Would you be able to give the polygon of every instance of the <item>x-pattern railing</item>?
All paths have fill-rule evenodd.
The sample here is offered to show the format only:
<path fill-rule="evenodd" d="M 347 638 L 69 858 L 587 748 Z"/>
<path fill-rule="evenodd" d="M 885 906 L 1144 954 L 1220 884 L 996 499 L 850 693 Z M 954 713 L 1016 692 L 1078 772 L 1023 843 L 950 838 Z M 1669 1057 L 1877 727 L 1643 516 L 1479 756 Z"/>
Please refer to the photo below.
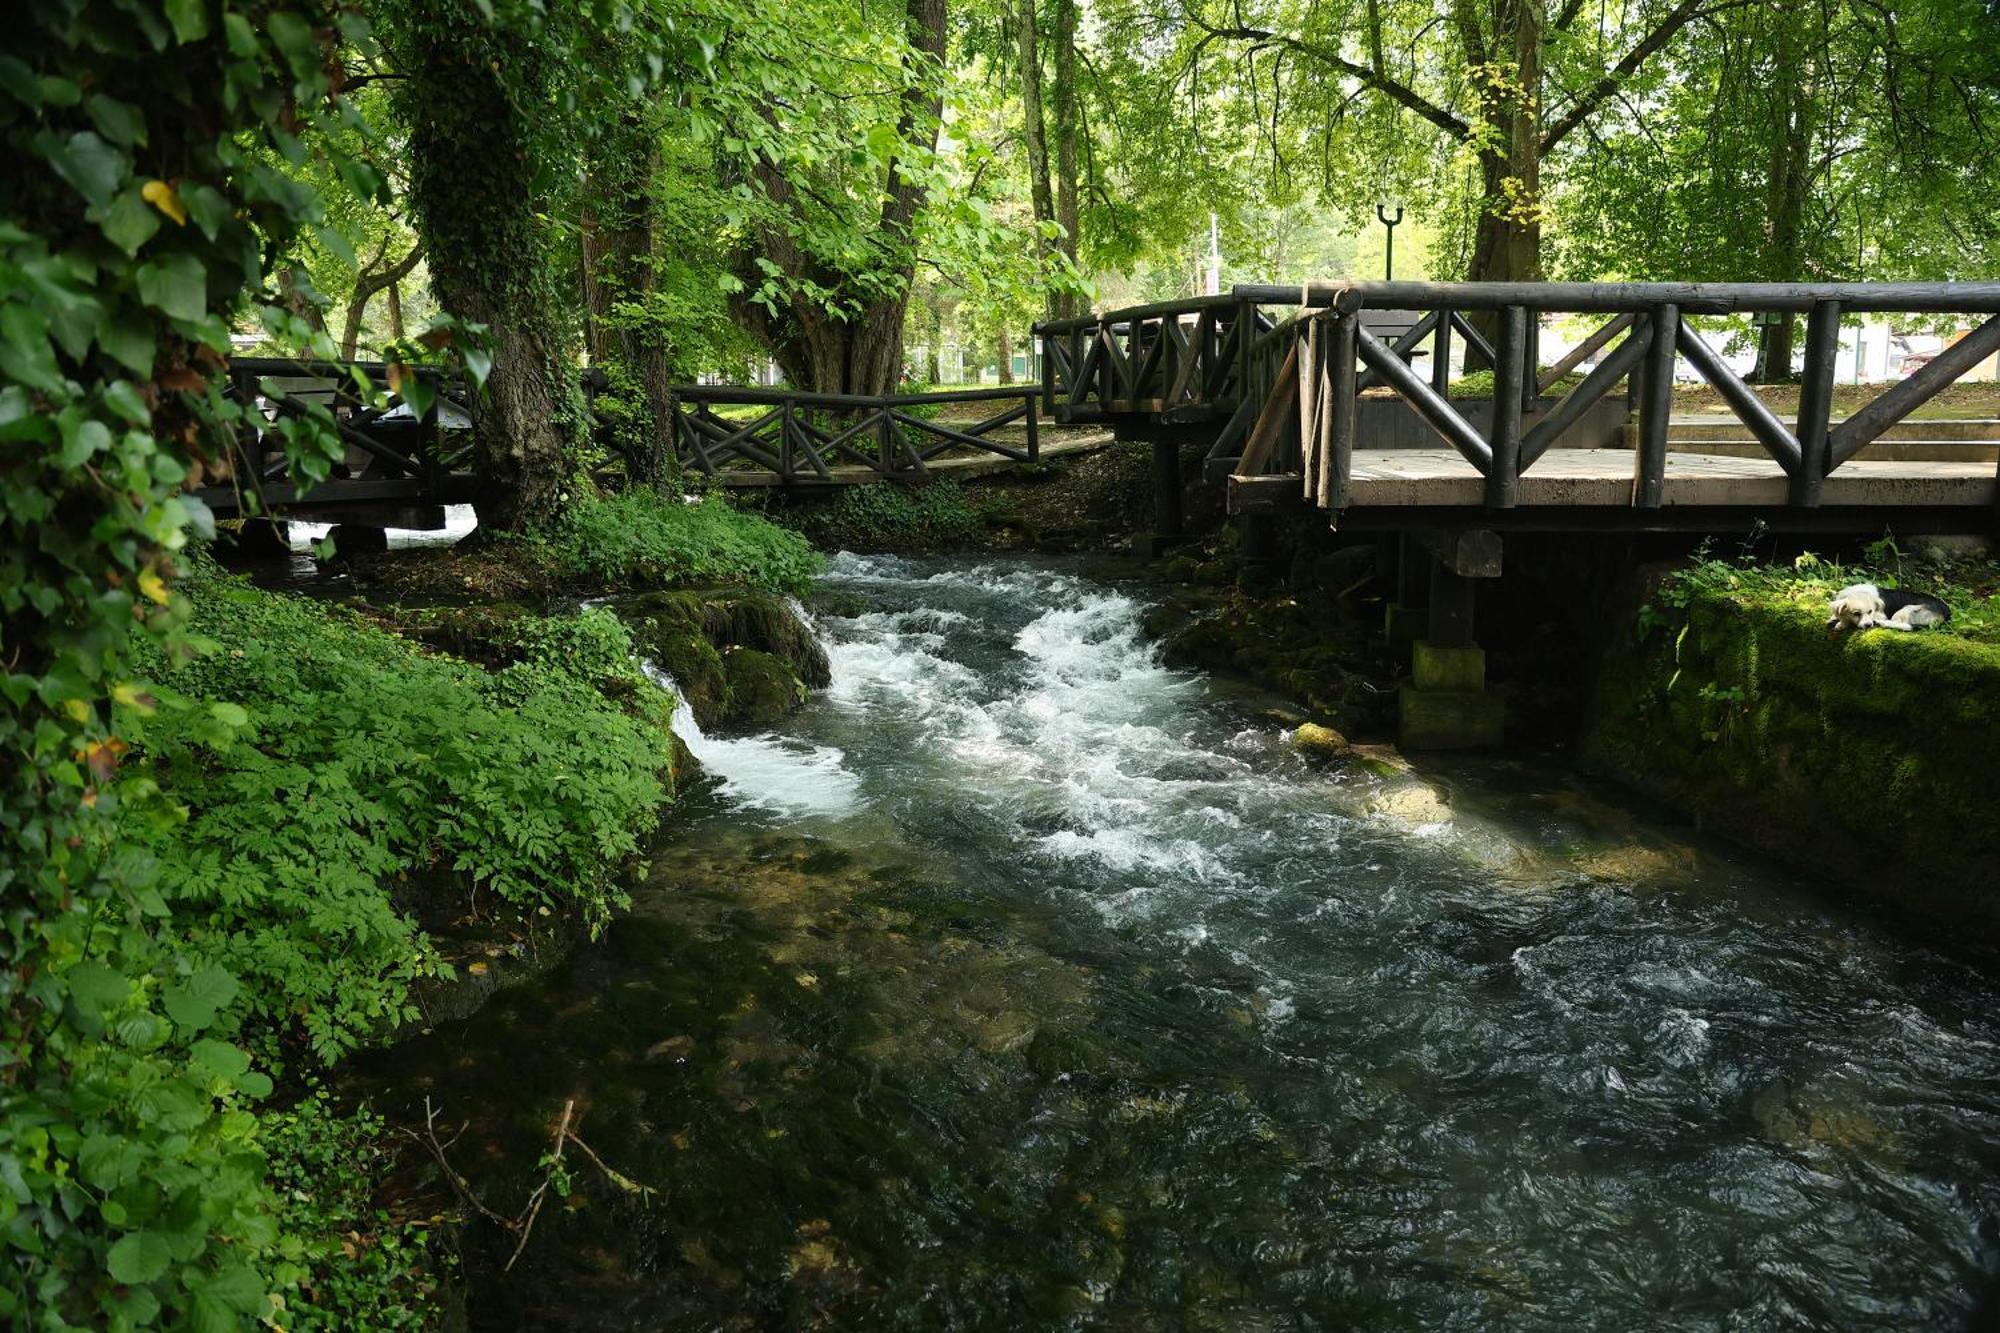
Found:
<path fill-rule="evenodd" d="M 1520 478 L 1596 403 L 1625 382 L 1637 408 L 1633 506 L 1647 510 L 1664 504 L 1674 371 L 1680 357 L 1715 391 L 1790 480 L 1789 504 L 1816 507 L 1824 478 L 1885 432 L 2000 349 L 2000 284 L 1484 284 L 1355 283 L 1236 288 L 1238 298 L 1294 304 L 1300 313 L 1282 327 L 1292 344 L 1252 425 L 1237 469 L 1238 475 L 1300 474 L 1307 495 L 1329 510 L 1344 506 L 1357 439 L 1357 394 L 1371 382 L 1387 386 L 1485 478 L 1485 504 L 1494 509 L 1514 506 Z M 1924 366 L 1839 423 L 1831 415 L 1841 319 L 1864 313 L 1968 316 L 1984 320 Z M 1743 313 L 1806 317 L 1805 355 L 1796 425 L 1787 425 L 1689 322 L 1689 316 Z M 1482 431 L 1451 405 L 1445 381 L 1453 330 L 1473 341 L 1495 372 L 1491 423 Z M 1548 372 L 1535 376 L 1535 332 L 1540 314 L 1603 314 L 1610 318 Z M 1524 430 L 1524 415 L 1555 382 L 1610 348 L 1575 387 Z M 1388 310 L 1422 312 L 1400 336 L 1386 341 L 1370 328 L 1371 314 Z M 1418 374 L 1410 358 L 1427 338 L 1432 344 L 1431 375 Z"/>
<path fill-rule="evenodd" d="M 432 391 L 422 414 L 396 416 L 405 398 L 393 390 L 378 402 L 372 391 L 390 383 L 387 367 L 381 363 L 324 361 L 282 358 L 235 358 L 227 366 L 225 395 L 252 408 L 233 442 L 231 485 L 205 487 L 202 498 L 230 509 L 269 511 L 345 481 L 366 482 L 371 494 L 443 495 L 449 480 L 468 458 L 469 442 L 447 437 L 440 424 L 441 408 L 467 414 L 465 390 L 459 381 L 430 368 L 411 369 Z M 347 448 L 346 459 L 312 475 L 294 475 L 281 436 L 323 413 Z"/>
<path fill-rule="evenodd" d="M 912 480 L 928 476 L 929 464 L 948 451 L 970 449 L 1025 463 L 1039 459 L 1038 385 L 886 396 L 866 396 L 720 386 L 685 385 L 676 388 L 675 450 L 682 467 L 715 476 L 731 473 L 770 473 L 779 483 L 830 483 L 851 479 L 856 468 L 885 479 Z M 973 422 L 947 423 L 921 415 L 930 408 L 953 403 L 992 403 L 998 409 Z M 1025 437 L 1019 445 L 998 437 L 998 430 L 1022 422 Z M 747 418 L 724 416 L 717 408 L 756 408 Z"/>

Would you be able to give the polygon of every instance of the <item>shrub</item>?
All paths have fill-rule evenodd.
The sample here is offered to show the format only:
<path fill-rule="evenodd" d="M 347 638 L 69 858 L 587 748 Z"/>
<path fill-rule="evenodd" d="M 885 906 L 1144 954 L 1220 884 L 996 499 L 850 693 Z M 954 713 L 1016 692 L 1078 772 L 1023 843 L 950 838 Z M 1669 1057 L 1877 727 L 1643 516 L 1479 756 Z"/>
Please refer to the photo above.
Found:
<path fill-rule="evenodd" d="M 425 1225 L 395 1218 L 373 1201 L 373 1185 L 392 1169 L 394 1156 L 383 1119 L 368 1109 L 340 1115 L 324 1092 L 316 1089 L 290 1109 L 263 1115 L 263 1142 L 269 1165 L 268 1184 L 283 1207 L 286 1227 L 273 1277 L 286 1302 L 280 1324 L 295 1333 L 433 1329 L 444 1323 L 439 1297 L 439 1255 L 432 1253 Z"/>
<path fill-rule="evenodd" d="M 883 483 L 846 487 L 833 500 L 794 510 L 789 517 L 817 545 L 825 549 L 895 550 L 951 548 L 972 543 L 1001 512 L 1002 504 L 996 499 L 972 494 L 948 477 L 915 487 Z"/>
<path fill-rule="evenodd" d="M 217 649 L 155 677 L 176 693 L 129 732 L 152 763 L 153 778 L 184 813 L 175 824 L 138 823 L 127 838 L 160 862 L 159 890 L 191 955 L 242 982 L 241 1015 L 262 1040 L 302 1033 L 318 1057 L 329 1059 L 410 1016 L 408 986 L 441 967 L 419 930 L 390 900 L 390 883 L 438 867 L 518 910 L 565 908 L 601 924 L 620 897 L 614 879 L 666 797 L 665 697 L 632 675 L 629 633 L 607 612 L 526 622 L 517 629 L 520 660 L 496 674 L 426 651 L 347 612 L 206 573 L 189 580 L 195 630 Z M 606 700 L 603 681 L 623 681 L 638 717 Z"/>
<path fill-rule="evenodd" d="M 614 496 L 589 498 L 569 506 L 550 533 L 531 541 L 559 578 L 603 586 L 738 582 L 782 593 L 802 593 L 819 569 L 819 559 L 798 534 L 738 509 L 718 495 L 692 502 L 650 490 L 637 490 Z"/>

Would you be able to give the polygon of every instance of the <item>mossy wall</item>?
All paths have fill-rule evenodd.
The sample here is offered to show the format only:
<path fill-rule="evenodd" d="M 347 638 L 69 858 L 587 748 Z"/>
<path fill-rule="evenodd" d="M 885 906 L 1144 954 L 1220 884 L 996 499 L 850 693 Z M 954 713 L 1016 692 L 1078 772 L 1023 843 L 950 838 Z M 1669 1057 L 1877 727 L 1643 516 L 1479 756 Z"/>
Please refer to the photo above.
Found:
<path fill-rule="evenodd" d="M 1710 590 L 1694 590 L 1683 607 L 1663 608 L 1653 582 L 1617 619 L 1630 630 L 1613 634 L 1601 654 L 1586 713 L 1583 748 L 1586 761 L 1693 814 L 1707 827 L 1827 875 L 1830 887 L 1951 926 L 2000 925 L 2000 647 L 1943 634 L 1875 632 L 1830 639 L 1817 608 Z"/>

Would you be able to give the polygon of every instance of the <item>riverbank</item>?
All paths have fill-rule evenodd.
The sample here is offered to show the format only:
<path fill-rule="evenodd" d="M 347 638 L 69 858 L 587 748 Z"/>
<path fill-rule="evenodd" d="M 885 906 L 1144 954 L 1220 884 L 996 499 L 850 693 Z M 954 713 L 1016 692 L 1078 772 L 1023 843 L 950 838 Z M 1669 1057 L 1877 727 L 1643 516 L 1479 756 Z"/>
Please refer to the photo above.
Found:
<path fill-rule="evenodd" d="M 544 538 L 346 560 L 343 586 L 367 589 L 341 602 L 258 588 L 194 554 L 176 584 L 187 618 L 175 650 L 141 664 L 148 686 L 118 696 L 119 758 L 159 793 L 121 816 L 120 841 L 145 887 L 131 902 L 178 954 L 178 981 L 164 998 L 172 1029 L 120 1018 L 119 994 L 89 992 L 122 1039 L 165 1054 L 184 1049 L 203 1082 L 173 1081 L 174 1110 L 141 1097 L 132 1115 L 175 1115 L 193 1140 L 213 1138 L 229 1170 L 204 1184 L 204 1215 L 189 1225 L 228 1231 L 244 1280 L 224 1300 L 232 1310 L 268 1289 L 288 1329 L 440 1327 L 455 1296 L 452 1250 L 429 1213 L 411 1213 L 377 1191 L 413 1147 L 368 1108 L 319 1090 L 354 1053 L 474 1011 L 495 990 L 539 974 L 622 912 L 663 820 L 694 772 L 674 729 L 678 699 L 644 665 L 687 678 L 686 700 L 717 724 L 771 720 L 825 681 L 825 659 L 790 603 L 818 565 L 800 538 L 721 504 L 638 497 L 587 501 Z M 86 1181 L 120 1217 L 145 1219 L 159 1208 L 146 1169 L 113 1139 L 86 1155 Z M 115 1252 L 114 1275 L 132 1285 L 154 1270 L 152 1252 Z M 162 1214 L 143 1233 L 170 1247 L 178 1224 Z"/>
<path fill-rule="evenodd" d="M 1837 888 L 1923 930 L 1952 932 L 1964 943 L 1987 938 L 2000 920 L 2000 799 L 1994 795 L 1991 764 L 2000 742 L 2000 566 L 1983 560 L 1917 562 L 1884 547 L 1873 566 L 1837 566 L 1806 555 L 1789 567 L 1702 560 L 1680 568 L 1647 570 L 1609 619 L 1625 630 L 1607 635 L 1585 712 L 1582 751 L 1585 762 L 1692 814 L 1704 826 L 1823 875 Z M 1839 587 L 1863 580 L 1922 590 L 1944 597 L 1954 612 L 1950 625 L 1910 634 L 1881 631 L 1830 637 L 1825 606 Z"/>

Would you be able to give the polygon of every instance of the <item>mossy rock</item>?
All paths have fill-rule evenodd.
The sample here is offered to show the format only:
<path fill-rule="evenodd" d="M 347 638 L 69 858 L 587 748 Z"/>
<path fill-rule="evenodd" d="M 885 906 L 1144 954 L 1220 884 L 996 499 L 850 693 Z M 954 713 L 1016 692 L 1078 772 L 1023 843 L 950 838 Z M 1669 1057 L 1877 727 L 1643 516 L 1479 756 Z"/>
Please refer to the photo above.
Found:
<path fill-rule="evenodd" d="M 1353 751 L 1350 743 L 1337 729 L 1306 721 L 1291 734 L 1290 745 L 1295 751 L 1315 762 L 1331 762 L 1346 758 Z"/>
<path fill-rule="evenodd" d="M 755 649 L 731 648 L 721 656 L 728 683 L 728 721 L 754 727 L 771 725 L 804 702 L 808 694 L 807 687 L 784 658 Z"/>
<path fill-rule="evenodd" d="M 1784 858 L 1820 868 L 1865 896 L 1963 928 L 1975 922 L 2000 926 L 2000 900 L 1992 892 L 2000 859 L 2000 802 L 1991 794 L 1991 756 L 2000 752 L 2000 648 L 1942 634 L 1866 634 L 1828 640 L 1821 608 L 1702 590 L 1672 622 L 1639 636 L 1614 640 L 1600 663 L 1588 709 L 1584 753 L 1593 763 L 1700 816 L 1708 826 Z M 1892 848 L 1881 842 L 1884 828 L 1894 830 Z"/>
<path fill-rule="evenodd" d="M 724 588 L 665 590 L 617 599 L 610 605 L 632 629 L 641 652 L 678 685 L 702 729 L 733 724 L 768 724 L 803 700 L 806 691 L 830 683 L 830 665 L 810 626 L 789 599 L 753 590 Z"/>

